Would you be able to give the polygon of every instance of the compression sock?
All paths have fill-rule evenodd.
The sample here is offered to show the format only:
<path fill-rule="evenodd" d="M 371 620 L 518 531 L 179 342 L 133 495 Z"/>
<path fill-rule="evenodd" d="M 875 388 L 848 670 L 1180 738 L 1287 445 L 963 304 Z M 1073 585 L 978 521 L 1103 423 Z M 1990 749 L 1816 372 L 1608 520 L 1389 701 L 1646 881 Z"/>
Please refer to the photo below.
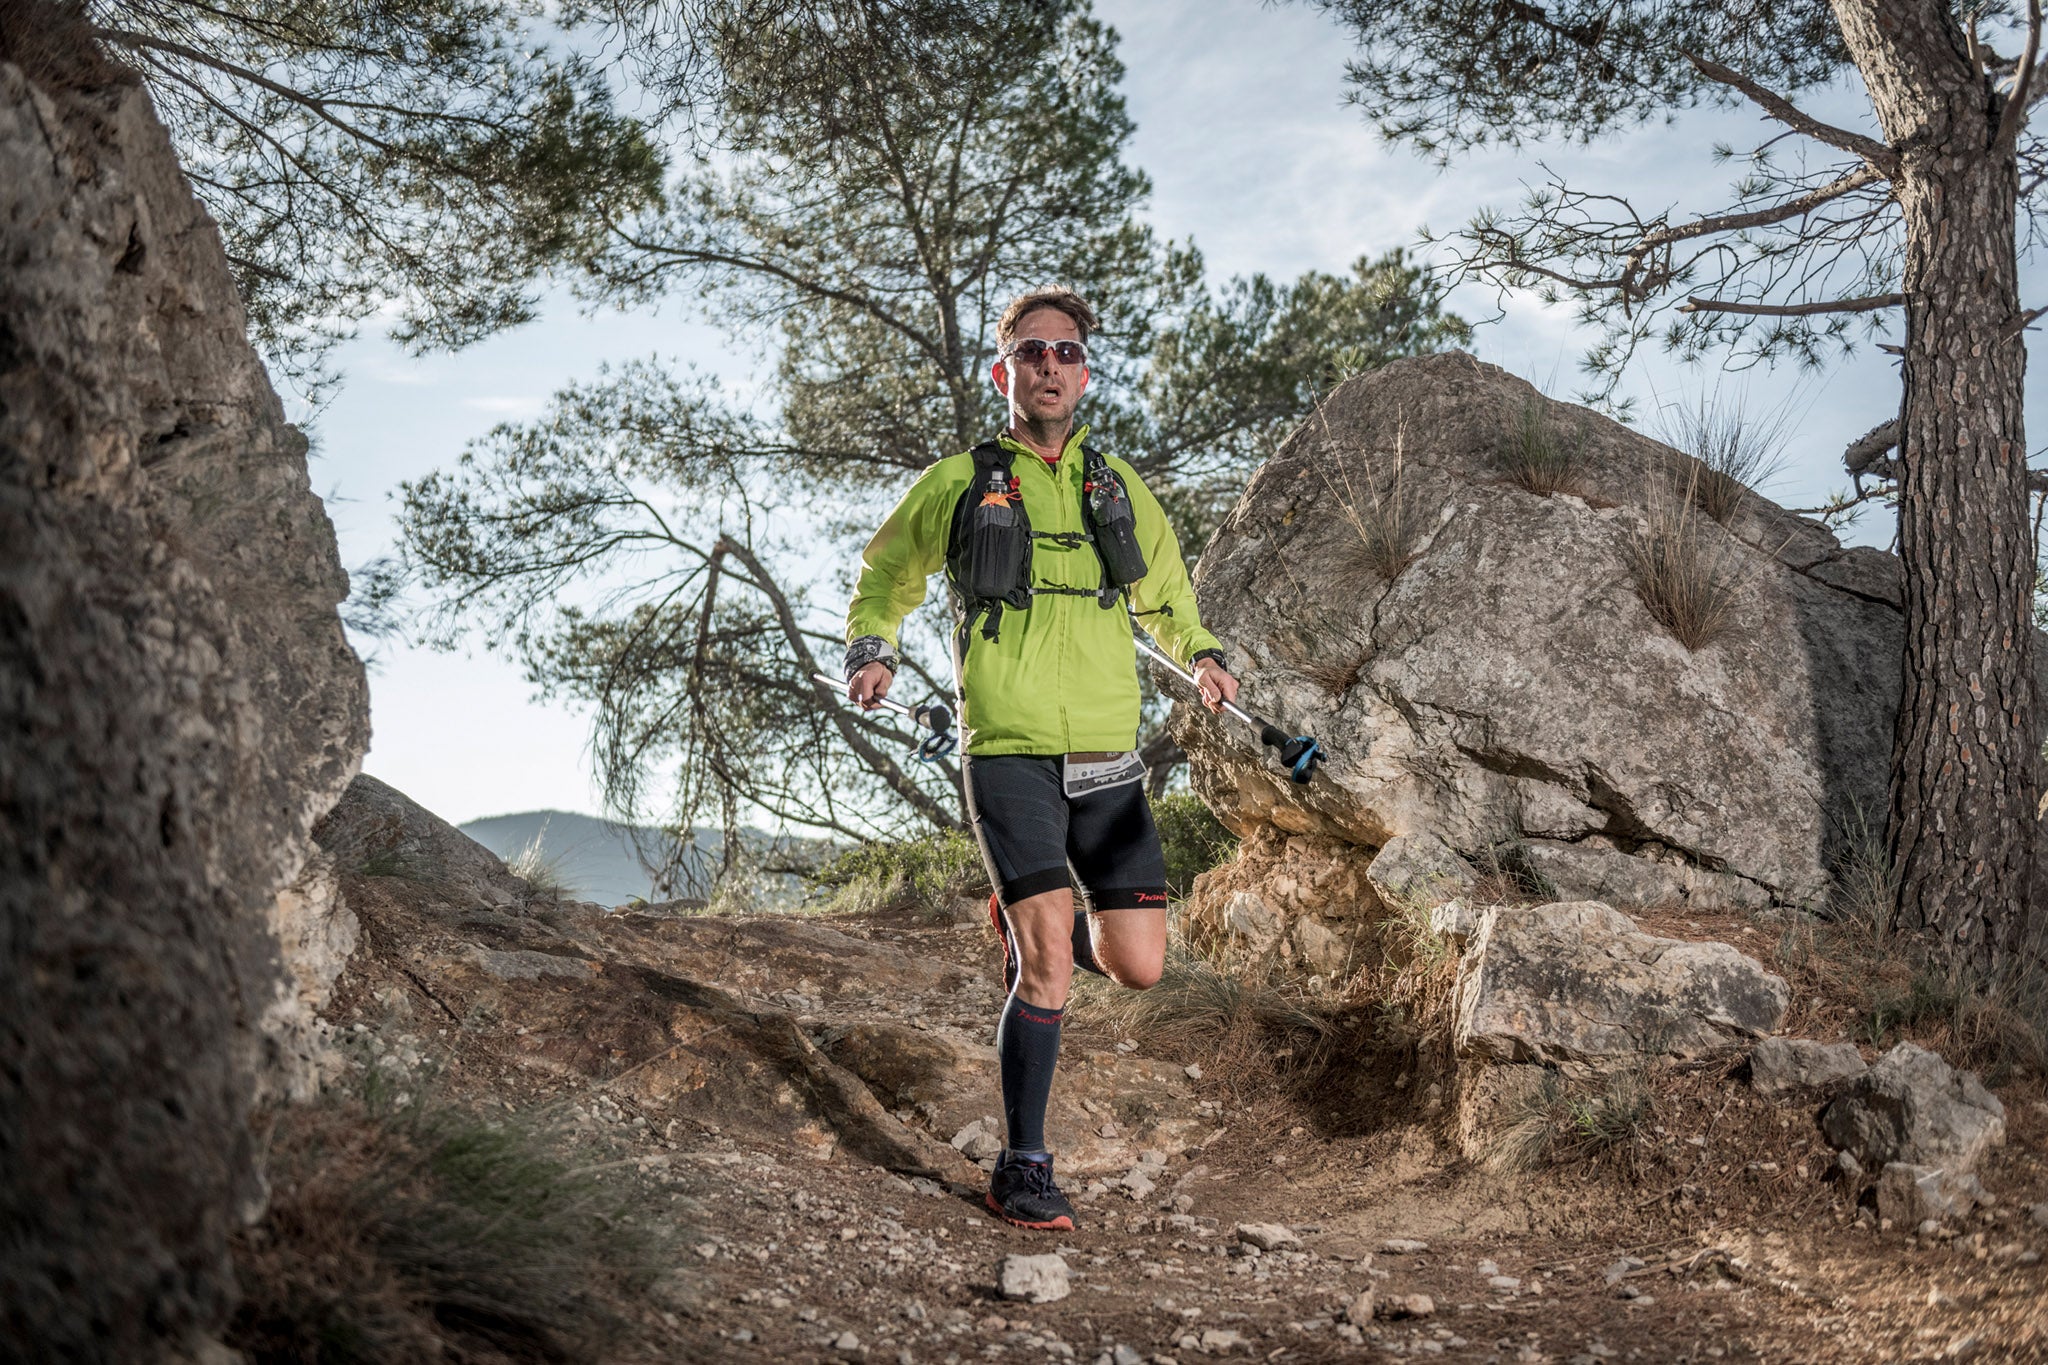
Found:
<path fill-rule="evenodd" d="M 1083 970 L 1106 977 L 1106 973 L 1095 959 L 1088 911 L 1076 908 L 1072 936 L 1072 954 L 1074 965 Z"/>
<path fill-rule="evenodd" d="M 1026 1156 L 1045 1152 L 1044 1122 L 1059 1046 L 1063 1010 L 1047 1010 L 1029 1003 L 1013 993 L 1005 1004 L 996 1036 L 1008 1151 Z"/>

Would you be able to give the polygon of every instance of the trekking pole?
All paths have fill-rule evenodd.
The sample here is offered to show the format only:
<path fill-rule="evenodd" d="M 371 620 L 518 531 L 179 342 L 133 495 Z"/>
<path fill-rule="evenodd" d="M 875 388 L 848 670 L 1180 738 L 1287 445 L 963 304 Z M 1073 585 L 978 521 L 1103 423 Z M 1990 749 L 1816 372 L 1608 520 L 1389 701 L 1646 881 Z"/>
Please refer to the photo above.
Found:
<path fill-rule="evenodd" d="M 913 706 L 883 698 L 876 698 L 876 705 L 908 718 L 914 725 L 931 733 L 915 747 L 915 756 L 921 761 L 932 762 L 948 753 L 955 747 L 956 737 L 952 731 L 952 711 L 942 703 L 934 702 Z M 811 678 L 834 689 L 843 697 L 845 693 L 846 681 L 821 672 L 813 672 Z"/>
<path fill-rule="evenodd" d="M 1290 737 L 1276 725 L 1227 701 L 1222 701 L 1221 709 L 1258 732 L 1261 743 L 1276 749 L 1293 782 L 1302 785 L 1309 783 L 1317 765 L 1326 755 L 1314 737 L 1303 735 Z M 1193 675 L 1148 641 L 1134 634 L 1133 641 L 1138 648 L 1179 677 L 1199 689 L 1198 681 Z"/>

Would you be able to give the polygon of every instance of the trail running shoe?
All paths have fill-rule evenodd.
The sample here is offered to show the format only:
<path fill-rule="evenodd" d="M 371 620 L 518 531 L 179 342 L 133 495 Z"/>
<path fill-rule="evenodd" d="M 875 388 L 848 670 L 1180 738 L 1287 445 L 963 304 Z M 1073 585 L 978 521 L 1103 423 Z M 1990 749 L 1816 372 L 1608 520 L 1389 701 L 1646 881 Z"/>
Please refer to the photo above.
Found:
<path fill-rule="evenodd" d="M 1041 1160 L 1014 1157 L 1006 1151 L 999 1158 L 986 1199 L 987 1206 L 1005 1221 L 1019 1227 L 1043 1230 L 1072 1230 L 1076 1224 L 1072 1206 L 1054 1182 L 1050 1156 Z"/>
<path fill-rule="evenodd" d="M 989 915 L 1003 952 L 1003 975 L 1005 994 L 1011 993 L 1014 989 L 1019 969 L 1016 955 L 998 894 L 992 892 L 989 902 Z"/>

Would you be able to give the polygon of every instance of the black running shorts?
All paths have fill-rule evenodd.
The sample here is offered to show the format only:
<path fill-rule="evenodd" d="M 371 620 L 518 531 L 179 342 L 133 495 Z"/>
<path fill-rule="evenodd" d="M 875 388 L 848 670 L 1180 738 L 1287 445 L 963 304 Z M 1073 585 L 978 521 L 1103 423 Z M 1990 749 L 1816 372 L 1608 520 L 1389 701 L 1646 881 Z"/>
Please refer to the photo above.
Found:
<path fill-rule="evenodd" d="M 1097 911 L 1167 905 L 1165 873 L 1160 842 L 1144 792 L 1144 766 L 1135 753 L 1055 756 L 1010 755 L 966 758 L 963 765 L 969 812 L 980 848 L 1005 906 L 1053 890 L 1068 889 L 1076 879 Z"/>

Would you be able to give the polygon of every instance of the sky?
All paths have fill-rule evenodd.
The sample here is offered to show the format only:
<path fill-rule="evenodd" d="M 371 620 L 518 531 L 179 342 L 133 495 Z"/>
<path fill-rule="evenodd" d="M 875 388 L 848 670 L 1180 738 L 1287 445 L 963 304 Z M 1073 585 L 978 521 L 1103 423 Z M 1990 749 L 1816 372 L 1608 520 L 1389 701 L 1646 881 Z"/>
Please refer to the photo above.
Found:
<path fill-rule="evenodd" d="M 1261 0 L 1097 0 L 1097 14 L 1120 32 L 1126 99 L 1137 129 L 1127 157 L 1155 183 L 1147 218 L 1163 236 L 1196 240 L 1215 283 L 1255 271 L 1288 280 L 1309 269 L 1343 272 L 1357 257 L 1416 242 L 1419 228 L 1454 229 L 1484 205 L 1511 206 L 1547 164 L 1579 184 L 1627 191 L 1640 209 L 1713 210 L 1729 178 L 1708 153 L 1717 138 L 1742 147 L 1768 133 L 1749 111 L 1711 111 L 1587 146 L 1542 147 L 1461 157 L 1445 172 L 1381 140 L 1358 110 L 1343 103 L 1348 38 L 1326 18 L 1300 5 L 1270 7 Z M 653 355 L 701 364 L 744 386 L 761 361 L 753 338 L 727 337 L 693 317 L 686 298 L 653 310 L 584 316 L 565 298 L 552 297 L 539 320 L 458 353 L 412 358 L 371 328 L 336 354 L 344 384 L 312 422 L 314 490 L 327 498 L 346 566 L 361 566 L 391 549 L 397 485 L 449 465 L 497 423 L 537 417 L 550 393 L 613 362 Z M 452 821 L 544 808 L 603 814 L 592 774 L 589 715 L 561 703 L 538 703 L 515 662 L 474 645 L 453 654 L 379 641 L 371 674 L 372 744 L 364 768 Z M 1621 387 L 1643 410 L 1709 393 L 1754 413 L 1783 412 L 1790 436 L 1784 472 L 1762 490 L 1790 506 L 1815 506 L 1842 484 L 1841 449 L 1898 410 L 1897 376 L 1890 357 L 1869 347 L 1822 372 L 1721 373 L 1644 355 Z M 1503 312 L 1493 290 L 1466 286 L 1447 305 L 1481 325 L 1472 350 L 1561 398 L 1583 387 L 1577 364 L 1591 337 L 1574 326 L 1570 309 L 1511 299 Z M 1823 117 L 1867 127 L 1858 92 L 1841 89 L 1808 101 Z M 2048 271 L 2023 264 L 2026 303 L 2048 303 Z M 1874 520 L 1844 538 L 1885 542 L 1890 528 Z M 2029 407 L 2038 411 L 2036 374 L 2029 372 Z"/>

